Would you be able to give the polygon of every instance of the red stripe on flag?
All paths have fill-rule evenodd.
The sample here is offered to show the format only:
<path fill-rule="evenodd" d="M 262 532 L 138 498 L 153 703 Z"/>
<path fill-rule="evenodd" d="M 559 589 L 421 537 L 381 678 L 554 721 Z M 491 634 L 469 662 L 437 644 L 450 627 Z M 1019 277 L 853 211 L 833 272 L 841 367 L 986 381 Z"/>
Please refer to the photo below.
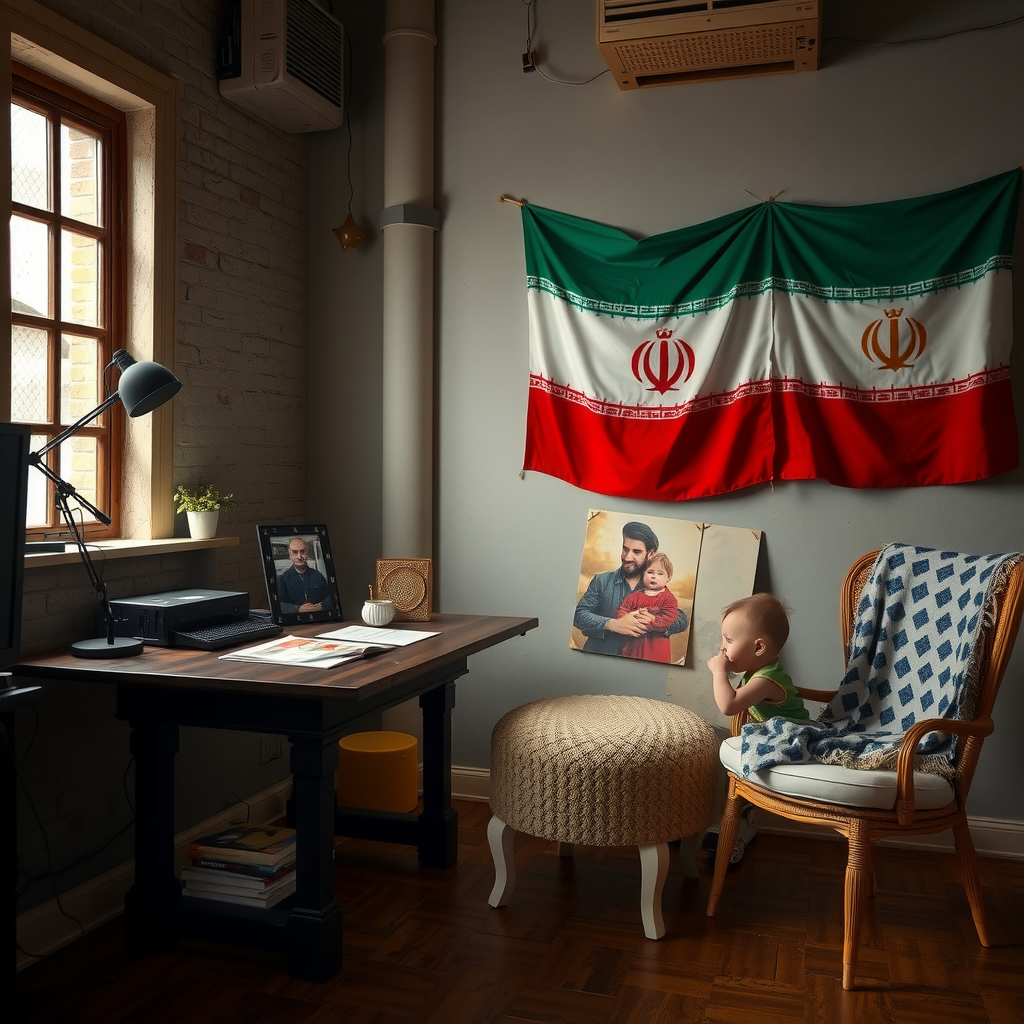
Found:
<path fill-rule="evenodd" d="M 887 402 L 815 397 L 795 389 L 746 394 L 727 403 L 665 419 L 645 419 L 605 415 L 539 387 L 530 387 L 524 469 L 542 472 L 596 493 L 660 501 L 679 501 L 723 493 L 775 479 L 824 479 L 842 486 L 870 488 L 962 483 L 987 478 L 1018 466 L 1018 444 L 1009 379 L 946 396 Z"/>
<path fill-rule="evenodd" d="M 752 395 L 719 407 L 693 412 L 668 420 L 652 420 L 603 415 L 537 387 L 530 387 L 524 468 L 545 473 L 592 492 L 662 501 L 676 501 L 722 493 L 768 480 L 771 474 L 772 454 L 771 393 Z"/>
<path fill-rule="evenodd" d="M 984 479 L 1018 467 L 1018 440 L 1010 381 L 1005 379 L 951 395 L 885 403 L 816 399 L 798 392 L 776 392 L 775 397 L 778 478 L 785 479 L 821 478 L 848 487 L 872 488 L 952 484 Z"/>

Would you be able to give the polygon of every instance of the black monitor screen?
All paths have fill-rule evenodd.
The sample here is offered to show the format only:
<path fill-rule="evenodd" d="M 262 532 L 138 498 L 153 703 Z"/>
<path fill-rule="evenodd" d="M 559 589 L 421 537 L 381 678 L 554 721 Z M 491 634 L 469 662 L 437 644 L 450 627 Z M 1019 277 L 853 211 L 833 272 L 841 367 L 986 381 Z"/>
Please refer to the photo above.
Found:
<path fill-rule="evenodd" d="M 20 424 L 0 423 L 0 670 L 17 662 L 20 650 L 28 469 L 29 427 Z"/>

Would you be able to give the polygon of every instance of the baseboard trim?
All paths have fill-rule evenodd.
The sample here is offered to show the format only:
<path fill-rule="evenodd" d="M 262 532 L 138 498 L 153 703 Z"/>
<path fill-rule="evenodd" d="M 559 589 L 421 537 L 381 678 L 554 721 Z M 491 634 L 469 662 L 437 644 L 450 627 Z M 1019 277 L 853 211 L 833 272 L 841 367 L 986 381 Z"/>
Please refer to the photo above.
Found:
<path fill-rule="evenodd" d="M 134 862 L 128 861 L 62 894 L 61 903 L 67 912 L 79 920 L 87 933 L 122 914 L 125 894 L 134 882 Z M 290 777 L 251 798 L 247 803 L 239 803 L 177 835 L 175 839 L 175 868 L 185 864 L 189 842 L 238 820 L 273 821 L 283 817 L 287 800 L 291 792 Z M 50 955 L 81 936 L 78 925 L 61 911 L 57 901 L 53 898 L 20 914 L 17 921 L 17 937 L 20 948 L 42 955 Z M 18 971 L 38 959 L 18 952 Z"/>
<path fill-rule="evenodd" d="M 1005 859 L 1024 860 L 1024 822 L 983 817 L 969 817 L 969 823 L 976 850 L 979 855 Z M 763 810 L 758 810 L 758 825 L 761 832 L 821 839 L 840 839 L 835 832 L 825 827 L 797 823 Z M 452 766 L 452 792 L 461 799 L 485 802 L 489 799 L 489 770 Z M 904 839 L 885 839 L 879 845 L 939 852 L 954 852 L 952 833 L 948 830 L 934 835 L 909 836 Z"/>
<path fill-rule="evenodd" d="M 134 882 L 134 864 L 130 861 L 62 894 L 61 901 L 68 913 L 79 919 L 87 933 L 121 914 L 125 894 Z M 286 802 L 291 792 L 291 780 L 287 779 L 251 798 L 246 804 L 239 803 L 176 836 L 175 862 L 178 867 L 187 859 L 187 846 L 193 839 L 235 821 L 275 821 L 284 815 Z M 52 954 L 81 935 L 77 925 L 62 913 L 55 898 L 28 910 L 18 916 L 17 931 L 19 946 L 42 955 Z M 1024 861 L 1024 822 L 983 817 L 969 817 L 969 824 L 978 855 Z M 452 795 L 457 799 L 480 802 L 489 801 L 489 773 L 487 769 L 452 766 Z M 795 823 L 765 811 L 758 811 L 759 830 L 765 833 L 820 839 L 837 839 L 837 834 L 826 828 Z M 881 845 L 953 853 L 952 833 L 947 831 L 936 835 L 910 836 L 903 840 L 883 840 Z M 18 969 L 25 967 L 37 958 L 18 953 Z"/>

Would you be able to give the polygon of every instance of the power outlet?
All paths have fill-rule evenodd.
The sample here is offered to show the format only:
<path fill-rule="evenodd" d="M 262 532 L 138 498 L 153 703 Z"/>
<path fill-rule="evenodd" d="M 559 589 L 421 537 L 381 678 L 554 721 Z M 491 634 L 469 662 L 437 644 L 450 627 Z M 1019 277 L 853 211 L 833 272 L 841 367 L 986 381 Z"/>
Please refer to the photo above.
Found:
<path fill-rule="evenodd" d="M 260 765 L 266 764 L 274 760 L 282 758 L 284 754 L 285 741 L 283 736 L 277 735 L 262 735 L 260 742 Z"/>

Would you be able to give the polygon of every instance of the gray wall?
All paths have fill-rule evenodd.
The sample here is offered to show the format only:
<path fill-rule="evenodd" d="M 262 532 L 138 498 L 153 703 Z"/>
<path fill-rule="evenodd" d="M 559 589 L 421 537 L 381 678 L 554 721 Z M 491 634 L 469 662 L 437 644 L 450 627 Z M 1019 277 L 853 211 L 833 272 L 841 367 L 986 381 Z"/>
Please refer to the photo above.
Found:
<path fill-rule="evenodd" d="M 788 202 L 846 206 L 943 191 L 1014 167 L 1024 157 L 1024 24 L 928 40 L 922 38 L 1021 15 L 1019 3 L 906 2 L 899 5 L 827 0 L 822 68 L 814 73 L 620 92 L 608 74 L 583 87 L 558 86 L 519 69 L 525 42 L 525 9 L 520 0 L 446 0 L 439 9 L 438 195 L 445 222 L 438 241 L 439 497 L 438 577 L 442 610 L 539 616 L 541 629 L 472 660 L 454 715 L 454 762 L 486 767 L 490 729 L 504 710 L 540 696 L 573 692 L 619 692 L 664 698 L 668 672 L 680 672 L 680 702 L 694 706 L 711 681 L 704 663 L 679 670 L 572 652 L 568 647 L 587 509 L 595 507 L 761 529 L 765 535 L 763 581 L 795 609 L 784 664 L 799 683 L 836 684 L 843 665 L 838 626 L 838 591 L 845 569 L 863 552 L 893 539 L 975 552 L 1024 548 L 1021 472 L 971 486 L 877 491 L 849 490 L 814 481 L 761 486 L 713 499 L 666 505 L 602 497 L 536 473 L 521 477 L 527 395 L 528 345 L 522 240 L 518 209 L 495 200 L 503 191 L 550 208 L 611 224 L 640 236 L 707 220 L 783 190 Z M 1021 643 L 996 710 L 1003 724 L 987 745 L 972 794 L 972 814 L 1024 820 L 1024 791 L 1005 782 L 1020 772 L 1014 721 L 1024 716 Z M 549 76 L 581 81 L 605 67 L 594 45 L 592 0 L 541 1 L 534 42 Z M 1024 321 L 1024 294 L 1018 282 L 1015 318 L 1018 334 Z M 1019 355 L 1013 381 L 1020 408 L 1022 373 Z"/>

